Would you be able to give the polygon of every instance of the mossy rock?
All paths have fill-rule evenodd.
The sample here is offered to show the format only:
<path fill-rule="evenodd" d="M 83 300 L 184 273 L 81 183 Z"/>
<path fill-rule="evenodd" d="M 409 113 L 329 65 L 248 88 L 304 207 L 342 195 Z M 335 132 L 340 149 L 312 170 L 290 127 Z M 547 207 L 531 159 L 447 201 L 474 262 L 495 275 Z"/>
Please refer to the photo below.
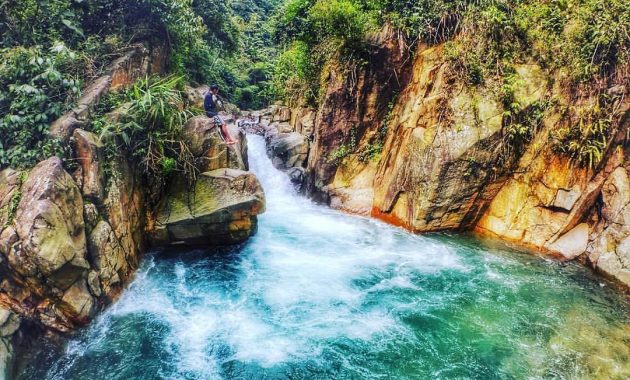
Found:
<path fill-rule="evenodd" d="M 167 196 L 161 205 L 152 239 L 155 245 L 173 245 L 182 244 L 196 246 L 239 244 L 255 233 L 257 224 L 256 216 L 265 210 L 265 200 L 262 187 L 256 177 L 251 173 L 235 169 L 218 169 L 201 174 L 193 186 L 188 187 L 184 180 L 177 180 L 171 186 Z"/>

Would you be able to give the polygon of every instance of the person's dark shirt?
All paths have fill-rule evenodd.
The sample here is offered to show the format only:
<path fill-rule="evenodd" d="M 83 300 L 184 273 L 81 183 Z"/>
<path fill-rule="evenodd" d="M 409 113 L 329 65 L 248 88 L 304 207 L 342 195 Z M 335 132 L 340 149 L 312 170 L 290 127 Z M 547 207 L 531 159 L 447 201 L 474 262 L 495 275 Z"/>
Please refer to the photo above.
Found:
<path fill-rule="evenodd" d="M 204 98 L 204 109 L 208 117 L 213 117 L 217 115 L 218 115 L 216 98 L 211 92 L 207 92 Z"/>

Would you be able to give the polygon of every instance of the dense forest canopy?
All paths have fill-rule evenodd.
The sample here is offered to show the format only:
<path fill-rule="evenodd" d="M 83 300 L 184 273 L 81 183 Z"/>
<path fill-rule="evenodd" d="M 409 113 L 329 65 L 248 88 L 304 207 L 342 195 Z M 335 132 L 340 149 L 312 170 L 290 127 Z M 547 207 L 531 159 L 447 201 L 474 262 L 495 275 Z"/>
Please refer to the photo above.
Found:
<path fill-rule="evenodd" d="M 418 43 L 431 44 L 444 43 L 447 54 L 460 75 L 473 85 L 481 85 L 490 78 L 503 78 L 509 84 L 512 62 L 534 58 L 547 69 L 562 69 L 576 86 L 608 86 L 612 83 L 627 82 L 630 57 L 630 3 L 624 0 L 273 0 L 24 0 L 0 2 L 0 166 L 28 167 L 44 157 L 62 153 L 63 147 L 46 137 L 50 123 L 71 107 L 85 85 L 131 43 L 168 41 L 170 48 L 170 71 L 190 82 L 202 84 L 218 83 L 230 101 L 245 109 L 261 108 L 275 100 L 283 100 L 293 104 L 317 105 L 322 95 L 322 81 L 331 61 L 340 67 L 359 67 L 367 63 L 372 48 L 371 37 L 388 25 L 405 38 L 410 57 Z"/>

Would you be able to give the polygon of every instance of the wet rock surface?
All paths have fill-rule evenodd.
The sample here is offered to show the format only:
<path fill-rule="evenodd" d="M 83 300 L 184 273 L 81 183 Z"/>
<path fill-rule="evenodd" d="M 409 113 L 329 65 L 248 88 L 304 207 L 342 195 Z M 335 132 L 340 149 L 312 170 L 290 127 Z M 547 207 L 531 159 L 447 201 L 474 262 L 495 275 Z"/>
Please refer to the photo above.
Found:
<path fill-rule="evenodd" d="M 274 167 L 286 173 L 297 188 L 302 189 L 305 182 L 305 173 L 311 144 L 315 111 L 308 108 L 297 108 L 293 109 L 283 106 L 272 106 L 270 108 L 250 113 L 238 121 L 241 129 L 248 133 L 263 136 L 266 142 L 267 154 L 272 160 Z"/>

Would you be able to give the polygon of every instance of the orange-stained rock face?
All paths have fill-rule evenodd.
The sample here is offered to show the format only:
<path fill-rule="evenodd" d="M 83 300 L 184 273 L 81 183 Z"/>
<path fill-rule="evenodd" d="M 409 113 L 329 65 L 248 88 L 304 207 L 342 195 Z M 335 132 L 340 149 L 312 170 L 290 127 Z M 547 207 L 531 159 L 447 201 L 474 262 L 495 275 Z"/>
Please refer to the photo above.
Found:
<path fill-rule="evenodd" d="M 389 130 L 387 139 L 374 183 L 374 206 L 381 213 L 396 213 L 398 218 L 405 218 L 411 229 L 420 232 L 471 228 L 483 213 L 489 202 L 497 193 L 517 159 L 516 152 L 509 150 L 503 135 L 503 107 L 489 88 L 477 88 L 453 79 L 449 73 L 449 67 L 441 45 L 419 51 L 413 69 L 413 79 L 399 98 Z M 523 108 L 541 99 L 544 93 L 539 87 L 546 81 L 538 66 L 532 65 L 521 65 L 517 71 L 523 78 L 530 78 L 533 84 L 522 89 L 520 96 Z M 395 210 L 405 210 L 404 216 Z"/>
<path fill-rule="evenodd" d="M 339 209 L 354 213 L 367 214 L 416 232 L 473 229 L 568 259 L 579 258 L 628 285 L 628 248 L 630 244 L 621 216 L 627 211 L 620 199 L 628 200 L 621 169 L 629 160 L 628 149 L 618 148 L 625 144 L 629 103 L 623 95 L 628 90 L 616 85 L 612 90 L 616 95 L 609 140 L 601 163 L 594 171 L 581 168 L 557 151 L 551 143 L 552 132 L 578 121 L 581 110 L 593 105 L 597 97 L 572 91 L 564 86 L 561 74 L 548 72 L 533 62 L 513 63 L 517 85 L 512 96 L 524 115 L 540 104 L 551 103 L 528 139 L 515 144 L 506 135 L 513 115 L 506 112 L 497 90 L 502 85 L 501 78 L 486 78 L 485 85 L 473 86 L 453 74 L 441 45 L 430 47 L 420 46 L 411 67 L 399 71 L 409 73 L 396 100 L 381 150 L 373 148 L 379 124 L 385 117 L 380 111 L 391 99 L 392 82 L 373 83 L 393 64 L 381 65 L 388 59 L 373 63 L 366 72 L 359 72 L 352 87 L 338 70 L 330 70 L 327 90 L 316 116 L 306 175 L 308 195 Z M 386 46 L 392 46 L 390 41 L 381 52 L 395 56 Z M 293 121 L 300 111 L 294 110 Z M 365 152 L 372 152 L 367 160 Z"/>

